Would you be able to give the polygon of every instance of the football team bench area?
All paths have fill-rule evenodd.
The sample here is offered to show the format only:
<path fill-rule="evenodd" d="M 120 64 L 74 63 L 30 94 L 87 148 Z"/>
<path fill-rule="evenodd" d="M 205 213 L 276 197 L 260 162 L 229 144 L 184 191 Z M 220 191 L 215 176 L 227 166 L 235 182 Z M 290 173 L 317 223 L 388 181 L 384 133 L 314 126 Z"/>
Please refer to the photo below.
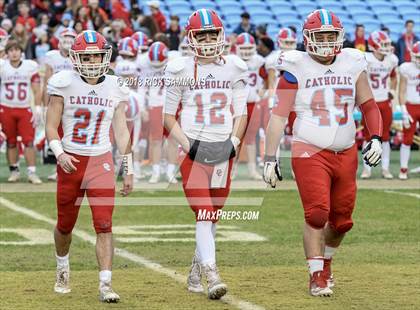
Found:
<path fill-rule="evenodd" d="M 406 181 L 371 180 L 360 182 L 354 219 L 355 225 L 335 257 L 336 265 L 334 272 L 336 283 L 334 296 L 328 299 L 311 298 L 306 291 L 307 271 L 304 266 L 301 244 L 301 235 L 303 212 L 298 195 L 292 181 L 285 181 L 283 190 L 249 190 L 250 183 L 240 180 L 234 183 L 232 194 L 224 211 L 238 211 L 258 215 L 249 220 L 237 219 L 221 220 L 217 234 L 217 254 L 221 274 L 231 290 L 221 301 L 211 301 L 203 294 L 190 294 L 186 288 L 186 277 L 195 243 L 191 212 L 181 191 L 176 188 L 138 189 L 128 198 L 118 198 L 113 220 L 116 251 L 113 269 L 113 286 L 121 295 L 121 303 L 114 305 L 103 305 L 94 297 L 97 293 L 97 270 L 94 247 L 95 237 L 88 205 L 82 206 L 73 239 L 71 255 L 72 280 L 72 294 L 58 295 L 53 290 L 55 279 L 55 262 L 52 230 L 55 224 L 56 214 L 54 184 L 36 187 L 38 192 L 31 192 L 31 186 L 24 184 L 16 185 L 0 184 L 0 293 L 3 297 L 1 309 L 103 309 L 107 307 L 114 309 L 366 309 L 415 309 L 420 303 L 418 292 L 420 287 L 418 268 L 420 234 L 419 217 L 420 197 L 419 178 Z"/>

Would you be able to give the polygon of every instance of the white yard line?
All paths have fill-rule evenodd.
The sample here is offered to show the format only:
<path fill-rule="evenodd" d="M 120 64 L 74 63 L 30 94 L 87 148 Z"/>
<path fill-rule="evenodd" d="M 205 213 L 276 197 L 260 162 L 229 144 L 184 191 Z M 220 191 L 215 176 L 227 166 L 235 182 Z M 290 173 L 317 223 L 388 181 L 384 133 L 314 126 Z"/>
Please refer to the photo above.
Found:
<path fill-rule="evenodd" d="M 390 190 L 386 190 L 384 191 L 385 193 L 396 194 L 406 196 L 412 197 L 415 198 L 420 199 L 420 194 L 406 192 L 402 192 Z"/>
<path fill-rule="evenodd" d="M 184 285 L 186 282 L 186 276 L 179 274 L 177 271 L 164 267 L 158 263 L 152 261 L 148 259 L 120 248 L 115 248 L 115 254 L 145 267 L 154 271 L 165 275 Z M 56 221 L 33 210 L 21 206 L 13 202 L 2 197 L 0 197 L 0 204 L 11 210 L 25 215 L 33 219 L 55 226 Z M 230 294 L 229 294 L 221 299 L 221 301 L 237 308 L 245 310 L 261 310 L 265 309 L 264 307 L 248 302 Z M 96 241 L 96 237 L 91 235 L 86 232 L 79 229 L 74 229 L 73 234 L 85 241 L 95 245 Z"/>

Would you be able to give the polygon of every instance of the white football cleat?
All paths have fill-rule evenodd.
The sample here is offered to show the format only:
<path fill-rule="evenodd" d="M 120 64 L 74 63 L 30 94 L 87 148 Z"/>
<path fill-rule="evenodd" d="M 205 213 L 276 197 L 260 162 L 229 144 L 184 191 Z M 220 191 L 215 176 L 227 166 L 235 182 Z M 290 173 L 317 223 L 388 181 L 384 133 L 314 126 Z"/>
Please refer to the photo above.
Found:
<path fill-rule="evenodd" d="M 249 174 L 250 179 L 255 180 L 262 180 L 262 175 L 257 172 L 258 171 L 255 171 Z"/>
<path fill-rule="evenodd" d="M 408 178 L 408 172 L 407 170 L 409 169 L 405 168 L 406 169 L 402 168 L 401 167 L 399 174 L 399 179 L 402 180 L 407 180 Z"/>
<path fill-rule="evenodd" d="M 391 174 L 389 170 L 385 169 L 382 169 L 382 177 L 386 179 L 392 179 L 394 178 L 392 174 Z"/>
<path fill-rule="evenodd" d="M 420 167 L 416 167 L 416 168 L 410 170 L 410 174 L 411 173 L 415 174 L 420 173 Z"/>
<path fill-rule="evenodd" d="M 17 171 L 12 171 L 10 174 L 9 179 L 8 177 L 8 182 L 13 183 L 17 182 L 18 180 L 19 182 L 20 177 L 20 173 Z"/>
<path fill-rule="evenodd" d="M 27 179 L 28 177 L 28 182 L 29 182 L 33 184 L 38 185 L 43 183 L 39 177 L 39 176 L 34 173 L 29 173 Z"/>
<path fill-rule="evenodd" d="M 369 179 L 371 176 L 371 171 L 366 169 L 364 169 L 361 174 L 360 177 L 362 179 Z"/>
<path fill-rule="evenodd" d="M 151 184 L 155 184 L 159 182 L 160 178 L 160 174 L 152 174 L 152 175 L 149 180 L 148 182 Z"/>
<path fill-rule="evenodd" d="M 222 283 L 222 282 L 219 275 L 216 264 L 211 264 L 207 265 L 203 265 L 201 266 L 207 279 L 208 293 L 208 298 L 211 299 L 219 299 L 224 296 L 227 292 L 227 288 L 226 284 Z"/>
<path fill-rule="evenodd" d="M 309 291 L 310 295 L 315 296 L 319 296 L 328 297 L 330 296 L 334 293 L 328 285 L 327 280 L 324 276 L 322 271 L 319 271 L 314 273 L 314 274 L 310 276 L 309 287 Z"/>
<path fill-rule="evenodd" d="M 70 271 L 69 266 L 65 266 L 67 267 L 57 267 L 56 274 L 56 282 L 54 287 L 54 291 L 57 293 L 64 294 L 70 293 L 71 291 L 69 284 L 70 276 Z"/>
<path fill-rule="evenodd" d="M 175 174 L 172 175 L 166 174 L 167 181 L 171 184 L 176 184 L 178 183 L 178 179 L 177 181 Z"/>
<path fill-rule="evenodd" d="M 100 286 L 99 291 L 100 293 L 99 298 L 101 302 L 110 303 L 115 303 L 119 302 L 120 298 L 120 296 L 115 292 L 113 290 L 110 283 L 108 284 L 102 283 Z"/>
<path fill-rule="evenodd" d="M 55 182 L 57 181 L 57 174 L 56 172 L 52 174 L 47 177 L 48 181 Z"/>
<path fill-rule="evenodd" d="M 201 283 L 202 274 L 201 269 L 201 267 L 195 254 L 192 261 L 191 269 L 187 279 L 187 281 L 188 291 L 196 293 L 200 293 L 204 292 L 204 289 Z"/>

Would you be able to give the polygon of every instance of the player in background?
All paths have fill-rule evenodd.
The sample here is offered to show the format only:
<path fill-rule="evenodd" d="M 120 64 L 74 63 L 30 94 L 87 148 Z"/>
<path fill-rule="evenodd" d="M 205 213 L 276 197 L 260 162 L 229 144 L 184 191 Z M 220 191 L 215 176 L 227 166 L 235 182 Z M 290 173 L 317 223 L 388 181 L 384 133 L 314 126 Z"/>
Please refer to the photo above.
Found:
<path fill-rule="evenodd" d="M 85 31 L 77 36 L 70 52 L 70 57 L 76 70 L 62 71 L 53 75 L 48 82 L 49 103 L 47 113 L 46 136 L 58 162 L 57 195 L 57 222 L 54 234 L 57 266 L 56 275 L 55 292 L 64 294 L 70 292 L 70 282 L 69 251 L 72 238 L 72 231 L 77 219 L 81 202 L 86 193 L 92 211 L 93 225 L 97 234 L 96 243 L 96 252 L 99 268 L 99 286 L 100 300 L 104 302 L 118 302 L 120 298 L 111 287 L 113 247 L 112 238 L 112 217 L 115 193 L 114 166 L 112 156 L 112 146 L 110 140 L 110 127 L 112 123 L 118 149 L 123 158 L 122 162 L 124 170 L 122 196 L 128 195 L 132 191 L 133 174 L 131 146 L 125 115 L 125 109 L 128 97 L 128 89 L 120 86 L 117 77 L 106 74 L 109 68 L 112 48 L 100 33 L 93 31 Z M 57 131 L 61 121 L 64 134 L 61 139 Z"/>
<path fill-rule="evenodd" d="M 229 37 L 225 37 L 225 42 L 223 52 L 223 54 L 221 55 L 225 56 L 230 55 L 232 52 L 232 42 L 230 38 Z"/>
<path fill-rule="evenodd" d="M 35 128 L 41 123 L 42 119 L 42 106 L 41 108 L 42 95 L 40 83 L 39 69 L 37 63 L 31 60 L 22 60 L 23 49 L 16 40 L 9 40 L 6 46 L 5 51 L 7 55 L 7 59 L 1 60 L 0 67 L 0 78 L 1 82 L 0 97 L 0 121 L 2 129 L 7 138 L 7 157 L 9 165 L 10 175 L 7 182 L 17 182 L 20 177 L 18 158 L 17 137 L 21 136 L 24 147 L 24 154 L 27 165 L 27 171 L 28 181 L 34 184 L 41 184 L 42 182 L 36 173 L 36 155 L 34 145 Z M 31 108 L 32 95 L 35 103 L 34 109 Z"/>
<path fill-rule="evenodd" d="M 400 151 L 400 168 L 399 179 L 404 180 L 408 179 L 408 166 L 413 139 L 417 126 L 420 122 L 420 42 L 416 42 L 413 46 L 411 52 L 411 62 L 406 62 L 400 65 L 399 101 L 402 107 L 403 115 L 403 142 Z"/>
<path fill-rule="evenodd" d="M 9 34 L 2 28 L 0 28 L 0 59 L 2 59 L 6 58 L 5 48 L 8 40 L 9 38 Z"/>
<path fill-rule="evenodd" d="M 67 70 L 73 70 L 73 65 L 69 57 L 69 51 L 73 43 L 76 36 L 76 32 L 71 28 L 66 28 L 59 34 L 59 42 L 57 50 L 52 50 L 47 52 L 45 57 L 45 70 L 43 88 L 43 101 L 46 105 L 49 101 L 47 91 L 47 86 L 49 78 L 54 74 L 60 71 Z M 54 168 L 54 172 L 48 176 L 48 181 L 56 181 L 57 177 L 56 168 Z"/>
<path fill-rule="evenodd" d="M 137 145 L 136 154 L 136 159 L 134 162 L 135 179 L 138 180 L 145 178 L 147 176 L 142 169 L 142 163 L 145 158 L 145 153 L 147 149 L 148 143 L 150 122 L 149 124 L 149 112 L 147 102 L 144 102 L 142 113 L 142 120 L 140 134 L 140 139 Z M 139 81 L 145 81 L 145 66 L 147 66 L 148 60 L 148 52 L 151 41 L 143 32 L 138 31 L 131 36 L 138 44 L 138 50 L 136 62 L 138 73 Z M 139 91 L 142 97 L 144 98 L 144 92 L 140 86 Z"/>
<path fill-rule="evenodd" d="M 322 9 L 311 12 L 304 23 L 303 30 L 304 42 L 307 52 L 293 51 L 286 52 L 278 59 L 278 69 L 284 72 L 277 87 L 279 101 L 272 114 L 267 130 L 264 175 L 264 181 L 274 187 L 282 178 L 279 163 L 275 156 L 290 111 L 294 109 L 297 115 L 293 129 L 292 164 L 304 211 L 305 222 L 303 236 L 305 253 L 310 272 L 309 293 L 313 296 L 331 296 L 334 283 L 331 271 L 332 257 L 345 235 L 353 226 L 352 216 L 356 195 L 357 150 L 355 139 L 356 129 L 352 114 L 356 104 L 361 109 L 372 135 L 370 141 L 363 151 L 364 159 L 367 163 L 374 166 L 380 162 L 381 147 L 382 122 L 379 110 L 373 98 L 366 73 L 367 65 L 364 55 L 356 49 L 343 49 L 344 30 L 338 17 L 328 10 Z"/>
<path fill-rule="evenodd" d="M 236 55 L 222 56 L 225 40 L 223 24 L 215 11 L 206 9 L 196 10 L 190 17 L 186 29 L 190 47 L 195 56 L 182 57 L 169 62 L 166 69 L 166 79 L 175 82 L 174 87 L 167 87 L 164 115 L 165 127 L 181 146 L 186 155 L 180 167 L 184 192 L 196 218 L 196 248 L 188 280 L 188 290 L 192 292 L 204 292 L 201 282 L 202 272 L 207 279 L 208 295 L 209 299 L 218 299 L 227 293 L 227 286 L 221 281 L 216 264 L 215 242 L 217 217 L 215 212 L 223 207 L 230 190 L 230 174 L 235 154 L 246 129 L 246 102 L 248 95 L 247 83 L 248 79 L 247 65 Z M 180 103 L 182 107 L 179 124 L 176 117 Z M 186 85 L 176 82 L 186 80 L 197 82 Z"/>
<path fill-rule="evenodd" d="M 178 49 L 181 54 L 181 56 L 192 56 L 194 55 L 190 47 L 188 42 L 188 38 L 186 37 L 184 37 L 181 42 Z"/>
<path fill-rule="evenodd" d="M 248 83 L 249 93 L 247 101 L 247 129 L 243 140 L 245 145 L 248 163 L 248 171 L 250 179 L 258 180 L 262 180 L 261 174 L 257 171 L 256 160 L 257 151 L 256 142 L 256 136 L 259 130 L 261 121 L 261 108 L 259 104 L 260 97 L 258 96 L 259 91 L 263 86 L 263 80 L 260 75 L 260 70 L 263 65 L 264 67 L 265 59 L 256 53 L 256 46 L 254 37 L 247 33 L 241 33 L 236 39 L 236 54 L 247 64 L 248 68 L 249 78 Z"/>
<path fill-rule="evenodd" d="M 129 130 L 132 143 L 133 157 L 134 164 L 135 180 L 138 180 L 139 176 L 135 172 L 140 170 L 140 164 L 139 160 L 140 156 L 139 151 L 139 142 L 142 119 L 146 117 L 143 112 L 145 103 L 144 97 L 138 91 L 138 80 L 136 79 L 138 76 L 138 70 L 136 60 L 138 52 L 138 46 L 136 41 L 130 37 L 126 37 L 119 42 L 118 48 L 120 59 L 117 63 L 114 71 L 116 75 L 123 79 L 125 84 L 130 88 L 128 104 L 126 108 L 126 112 L 127 126 Z"/>
<path fill-rule="evenodd" d="M 390 133 L 392 122 L 392 100 L 396 95 L 398 58 L 392 52 L 393 48 L 390 39 L 386 33 L 381 31 L 376 31 L 371 33 L 368 40 L 368 44 L 371 52 L 366 52 L 365 55 L 368 65 L 368 76 L 370 85 L 376 102 L 381 113 L 383 124 L 382 147 L 382 176 L 386 179 L 392 179 L 393 177 L 389 170 L 391 149 L 390 144 Z M 367 179 L 371 177 L 371 167 L 365 163 L 363 171 L 361 175 L 361 179 Z M 364 146 L 369 140 L 370 136 L 368 127 L 364 131 L 365 141 Z M 362 124 L 366 125 L 363 118 Z"/>

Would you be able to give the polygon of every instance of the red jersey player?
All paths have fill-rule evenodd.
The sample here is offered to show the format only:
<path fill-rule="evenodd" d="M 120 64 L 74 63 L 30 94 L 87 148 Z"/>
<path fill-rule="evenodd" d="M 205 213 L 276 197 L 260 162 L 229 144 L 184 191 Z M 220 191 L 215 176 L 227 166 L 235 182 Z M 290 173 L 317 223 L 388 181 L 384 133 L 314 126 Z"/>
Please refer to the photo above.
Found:
<path fill-rule="evenodd" d="M 47 113 L 46 136 L 59 164 L 57 168 L 57 205 L 58 215 L 57 224 L 54 232 L 56 249 L 57 267 L 55 290 L 58 293 L 70 293 L 69 278 L 69 251 L 73 227 L 76 222 L 81 202 L 86 193 L 92 211 L 93 223 L 97 236 L 96 251 L 99 266 L 100 300 L 104 302 L 118 302 L 119 296 L 111 288 L 111 272 L 113 251 L 112 238 L 112 219 L 115 191 L 114 168 L 111 150 L 110 133 L 111 121 L 119 154 L 124 154 L 122 160 L 124 172 L 122 195 L 127 195 L 132 191 L 133 174 L 130 139 L 126 123 L 125 110 L 128 98 L 128 89 L 119 85 L 117 76 L 106 75 L 109 67 L 112 50 L 102 35 L 94 31 L 85 31 L 77 36 L 70 52 L 70 56 L 76 70 L 59 72 L 51 77 L 48 83 L 49 104 Z M 61 121 L 64 134 L 61 140 L 58 134 L 58 127 Z"/>
<path fill-rule="evenodd" d="M 20 177 L 18 162 L 17 136 L 21 136 L 23 145 L 25 146 L 24 153 L 27 165 L 28 181 L 34 184 L 41 184 L 42 182 L 36 174 L 36 155 L 34 147 L 34 142 L 35 128 L 41 121 L 42 117 L 40 80 L 37 63 L 31 60 L 21 60 L 23 49 L 16 40 L 9 40 L 5 49 L 7 56 L 5 60 L 0 59 L 0 78 L 1 82 L 0 99 L 0 122 L 2 125 L 2 130 L 7 138 L 7 155 L 10 171 L 9 182 L 17 182 Z M 35 109 L 33 112 L 31 106 L 32 95 L 34 97 Z"/>
<path fill-rule="evenodd" d="M 230 174 L 235 153 L 246 128 L 246 102 L 248 94 L 246 87 L 248 76 L 246 63 L 235 55 L 222 56 L 225 41 L 223 24 L 214 10 L 200 9 L 191 14 L 186 30 L 190 46 L 195 56 L 181 57 L 168 62 L 166 70 L 167 78 L 170 82 L 167 88 L 164 110 L 164 123 L 171 136 L 175 138 L 187 154 L 180 167 L 184 192 L 190 205 L 196 216 L 196 252 L 188 279 L 188 289 L 193 292 L 203 292 L 201 281 L 202 271 L 206 275 L 208 286 L 208 298 L 219 299 L 226 293 L 227 287 L 220 279 L 216 265 L 215 244 L 217 213 L 223 207 L 230 190 Z M 175 119 L 179 104 L 181 104 L 180 123 Z M 196 83 L 185 83 L 185 81 L 196 81 Z"/>
<path fill-rule="evenodd" d="M 342 49 L 344 32 L 340 20 L 330 11 L 322 9 L 312 12 L 307 18 L 303 27 L 304 42 L 307 52 L 293 51 L 285 52 L 278 60 L 278 68 L 284 72 L 278 84 L 278 97 L 280 101 L 273 111 L 267 130 L 264 175 L 264 180 L 273 187 L 282 179 L 279 163 L 274 157 L 290 111 L 294 109 L 297 115 L 293 129 L 292 165 L 304 210 L 305 221 L 304 232 L 304 248 L 310 272 L 309 293 L 314 296 L 328 296 L 332 294 L 333 280 L 330 267 L 332 256 L 346 234 L 353 226 L 352 216 L 356 195 L 357 150 L 355 143 L 356 128 L 352 116 L 355 105 L 360 106 L 372 135 L 369 143 L 363 151 L 365 161 L 370 165 L 378 165 L 381 157 L 381 146 L 382 122 L 378 108 L 373 98 L 366 73 L 367 65 L 364 54 L 354 49 Z"/>

